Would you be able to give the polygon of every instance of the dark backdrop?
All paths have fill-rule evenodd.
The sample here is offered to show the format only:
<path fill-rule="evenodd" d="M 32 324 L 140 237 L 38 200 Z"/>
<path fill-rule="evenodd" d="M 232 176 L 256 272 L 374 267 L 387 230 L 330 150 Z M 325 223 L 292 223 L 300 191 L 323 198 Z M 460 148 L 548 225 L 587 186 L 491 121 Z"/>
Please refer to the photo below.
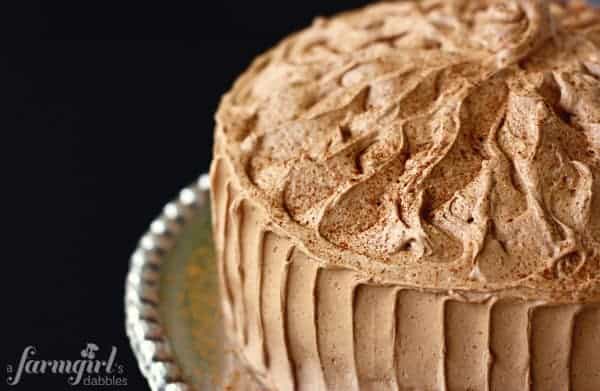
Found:
<path fill-rule="evenodd" d="M 208 169 L 211 156 L 213 115 L 220 97 L 253 57 L 271 46 L 288 33 L 308 25 L 313 17 L 360 5 L 367 1 L 160 1 L 53 1 L 5 0 L 0 4 L 0 132 L 2 139 L 2 226 L 2 281 L 4 307 L 0 315 L 2 380 L 4 385 L 7 364 L 16 365 L 26 345 L 36 345 L 39 359 L 76 359 L 87 341 L 100 345 L 102 357 L 112 344 L 118 347 L 118 360 L 124 364 L 130 389 L 147 389 L 131 353 L 124 331 L 123 291 L 129 256 L 150 221 L 178 191 Z M 28 377 L 15 389 L 36 390 L 68 389 L 64 377 Z"/>

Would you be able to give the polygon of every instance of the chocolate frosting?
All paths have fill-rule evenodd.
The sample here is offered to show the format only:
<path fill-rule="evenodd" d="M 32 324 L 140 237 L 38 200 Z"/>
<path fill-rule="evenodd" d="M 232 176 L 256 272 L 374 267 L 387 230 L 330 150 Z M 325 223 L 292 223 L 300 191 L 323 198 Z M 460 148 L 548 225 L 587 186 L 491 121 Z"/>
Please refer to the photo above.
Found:
<path fill-rule="evenodd" d="M 340 265 L 364 273 L 370 281 L 424 288 L 489 292 L 515 290 L 528 297 L 549 297 L 563 301 L 600 300 L 600 12 L 575 2 L 567 4 L 537 0 L 502 1 L 430 0 L 418 2 L 387 2 L 315 22 L 311 27 L 290 37 L 256 60 L 224 98 L 217 114 L 217 135 L 221 150 L 233 166 L 243 192 L 260 203 L 276 226 L 325 267 Z"/>

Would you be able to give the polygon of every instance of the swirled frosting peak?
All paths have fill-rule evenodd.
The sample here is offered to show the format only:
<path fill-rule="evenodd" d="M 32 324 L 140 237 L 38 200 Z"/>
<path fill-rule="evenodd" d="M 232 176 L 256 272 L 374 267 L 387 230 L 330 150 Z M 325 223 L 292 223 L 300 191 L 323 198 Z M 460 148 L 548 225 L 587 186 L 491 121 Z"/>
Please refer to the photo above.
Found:
<path fill-rule="evenodd" d="M 257 60 L 224 98 L 217 116 L 218 132 L 247 190 L 262 202 L 277 223 L 303 241 L 312 252 L 331 262 L 345 262 L 356 267 L 388 271 L 405 283 L 435 286 L 497 288 L 517 285 L 549 290 L 598 289 L 600 272 L 600 12 L 578 2 L 569 3 L 538 0 L 427 0 L 418 2 L 385 2 L 327 19 L 317 19 L 311 27 L 288 38 Z"/>

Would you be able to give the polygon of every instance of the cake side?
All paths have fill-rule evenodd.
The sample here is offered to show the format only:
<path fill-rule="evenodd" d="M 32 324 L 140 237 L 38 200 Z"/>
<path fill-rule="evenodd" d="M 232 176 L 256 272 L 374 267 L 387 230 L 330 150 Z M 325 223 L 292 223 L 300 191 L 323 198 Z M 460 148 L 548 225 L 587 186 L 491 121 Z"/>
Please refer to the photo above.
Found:
<path fill-rule="evenodd" d="M 399 285 L 373 283 L 367 274 L 322 263 L 307 253 L 296 239 L 290 237 L 271 221 L 261 204 L 248 198 L 241 188 L 227 159 L 217 152 L 212 169 L 212 194 L 215 239 L 220 272 L 225 331 L 238 357 L 268 390 L 344 390 L 488 390 L 571 389 L 577 391 L 600 389 L 600 303 L 559 303 L 551 300 L 531 299 L 517 291 L 487 292 L 463 292 L 421 289 Z"/>
<path fill-rule="evenodd" d="M 224 98 L 217 115 L 217 133 L 224 141 L 223 155 L 231 161 L 243 191 L 265 208 L 272 220 L 322 262 L 366 272 L 373 281 L 429 288 L 495 291 L 518 288 L 568 301 L 598 301 L 600 264 L 600 26 L 598 12 L 580 4 L 530 1 L 480 1 L 435 1 L 382 3 L 329 19 L 318 19 L 312 27 L 292 36 L 255 61 Z"/>

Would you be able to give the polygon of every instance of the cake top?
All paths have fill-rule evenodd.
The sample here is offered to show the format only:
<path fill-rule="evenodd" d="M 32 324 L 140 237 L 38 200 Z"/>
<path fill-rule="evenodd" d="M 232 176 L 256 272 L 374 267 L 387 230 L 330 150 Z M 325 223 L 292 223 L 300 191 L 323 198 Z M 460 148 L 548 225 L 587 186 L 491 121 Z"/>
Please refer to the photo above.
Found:
<path fill-rule="evenodd" d="M 322 261 L 366 271 L 374 279 L 425 287 L 490 291 L 513 288 L 546 292 L 559 297 L 600 297 L 600 12 L 579 2 L 548 2 L 540 0 L 427 0 L 418 2 L 384 2 L 328 19 L 318 18 L 310 28 L 293 35 L 256 60 L 224 98 L 217 115 L 217 132 L 245 190 L 268 210 L 272 219 Z"/>

